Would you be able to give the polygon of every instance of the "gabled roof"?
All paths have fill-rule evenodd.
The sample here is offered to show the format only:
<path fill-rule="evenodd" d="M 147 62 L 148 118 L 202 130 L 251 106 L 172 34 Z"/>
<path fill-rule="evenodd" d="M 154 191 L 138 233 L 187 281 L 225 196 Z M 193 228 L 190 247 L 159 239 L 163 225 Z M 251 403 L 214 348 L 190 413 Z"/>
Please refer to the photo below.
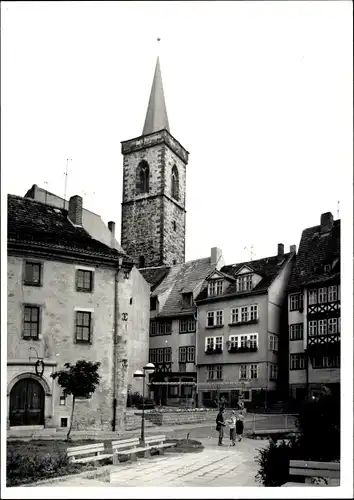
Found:
<path fill-rule="evenodd" d="M 206 278 L 206 280 L 218 279 L 222 279 L 225 278 L 231 281 L 234 281 L 235 279 L 234 277 L 230 275 L 220 271 L 216 269 L 214 269 Z"/>
<path fill-rule="evenodd" d="M 166 266 L 159 266 L 161 267 L 141 268 L 139 270 L 141 274 L 142 274 L 144 278 L 150 286 L 152 291 L 160 284 L 162 280 L 166 277 L 170 270 L 170 267 Z"/>
<path fill-rule="evenodd" d="M 143 131 L 143 135 L 150 134 L 164 129 L 169 132 L 169 125 L 165 101 L 160 65 L 159 57 L 157 57 L 156 65 L 153 80 L 146 116 Z"/>
<path fill-rule="evenodd" d="M 229 276 L 236 278 L 239 271 L 245 266 L 251 268 L 258 275 L 262 277 L 259 283 L 250 291 L 237 291 L 237 283 L 235 278 L 224 290 L 223 294 L 213 297 L 208 298 L 207 291 L 207 282 L 204 283 L 201 291 L 196 300 L 198 301 L 207 300 L 218 300 L 223 297 L 232 296 L 243 296 L 257 294 L 267 293 L 269 287 L 291 255 L 291 253 L 287 253 L 280 257 L 276 256 L 231 265 L 227 265 L 221 268 L 221 272 Z"/>
<path fill-rule="evenodd" d="M 124 260 L 131 260 L 125 254 L 109 247 L 99 241 L 92 238 L 83 227 L 74 226 L 68 218 L 68 211 L 64 209 L 51 206 L 35 200 L 14 195 L 8 195 L 8 245 L 15 244 L 24 244 L 35 245 L 54 249 L 61 249 L 62 253 L 71 252 L 77 252 L 90 255 L 107 257 L 113 260 L 118 259 L 118 256 L 124 256 Z"/>
<path fill-rule="evenodd" d="M 332 228 L 329 232 L 321 234 L 321 226 L 319 225 L 305 229 L 302 234 L 298 252 L 296 258 L 296 262 L 293 269 L 289 283 L 288 290 L 300 289 L 311 284 L 329 281 L 340 278 L 340 220 L 334 220 Z M 334 267 L 328 272 L 324 271 L 324 264 L 329 264 Z"/>

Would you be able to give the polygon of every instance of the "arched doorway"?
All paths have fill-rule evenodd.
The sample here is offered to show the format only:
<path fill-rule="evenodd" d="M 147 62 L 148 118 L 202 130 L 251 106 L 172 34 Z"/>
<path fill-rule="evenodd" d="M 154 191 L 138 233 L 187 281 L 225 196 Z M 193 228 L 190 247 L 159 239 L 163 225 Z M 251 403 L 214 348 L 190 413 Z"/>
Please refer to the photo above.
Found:
<path fill-rule="evenodd" d="M 32 378 L 26 378 L 17 382 L 12 389 L 10 395 L 10 426 L 39 425 L 44 425 L 44 414 L 45 394 L 43 388 L 39 382 Z"/>

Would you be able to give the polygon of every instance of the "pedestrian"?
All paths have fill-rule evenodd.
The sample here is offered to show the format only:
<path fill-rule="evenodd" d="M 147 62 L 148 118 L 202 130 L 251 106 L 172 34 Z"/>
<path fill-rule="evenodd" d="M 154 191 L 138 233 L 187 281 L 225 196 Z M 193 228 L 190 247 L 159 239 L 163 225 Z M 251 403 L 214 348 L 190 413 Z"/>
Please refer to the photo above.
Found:
<path fill-rule="evenodd" d="M 218 441 L 218 445 L 221 446 L 223 445 L 222 440 L 223 440 L 225 423 L 224 420 L 224 413 L 225 409 L 222 407 L 221 407 L 218 414 L 216 418 L 216 430 L 218 431 L 219 435 Z"/>
<path fill-rule="evenodd" d="M 228 420 L 230 432 L 230 437 L 231 445 L 234 446 L 235 446 L 236 438 L 236 416 L 235 411 L 232 411 L 231 418 Z"/>
<path fill-rule="evenodd" d="M 243 423 L 244 417 L 240 411 L 237 415 L 236 420 L 236 435 L 237 435 L 239 439 L 237 440 L 241 441 L 242 439 L 243 432 L 244 428 L 244 421 Z"/>

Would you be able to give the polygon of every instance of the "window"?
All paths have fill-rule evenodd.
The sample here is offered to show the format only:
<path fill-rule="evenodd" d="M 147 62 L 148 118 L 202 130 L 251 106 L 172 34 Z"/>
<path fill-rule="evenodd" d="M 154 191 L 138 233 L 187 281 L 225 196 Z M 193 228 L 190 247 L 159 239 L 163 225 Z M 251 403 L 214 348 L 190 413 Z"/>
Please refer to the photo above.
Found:
<path fill-rule="evenodd" d="M 41 284 L 41 263 L 27 262 L 25 262 L 24 284 L 26 285 L 35 286 L 40 286 Z"/>
<path fill-rule="evenodd" d="M 178 171 L 176 165 L 174 165 L 172 169 L 171 180 L 171 194 L 174 199 L 178 200 L 179 198 L 179 178 Z"/>
<path fill-rule="evenodd" d="M 145 258 L 144 256 L 140 256 L 139 259 L 139 268 L 145 268 Z"/>
<path fill-rule="evenodd" d="M 328 302 L 327 301 L 327 288 L 319 288 L 318 293 L 318 302 L 319 304 Z"/>
<path fill-rule="evenodd" d="M 223 280 L 213 280 L 209 282 L 208 287 L 208 296 L 214 296 L 221 295 L 222 293 L 222 288 Z"/>
<path fill-rule="evenodd" d="M 209 365 L 207 366 L 208 380 L 213 380 L 214 378 L 214 367 L 213 365 Z"/>
<path fill-rule="evenodd" d="M 249 347 L 252 348 L 257 348 L 258 344 L 258 334 L 250 334 L 248 337 Z"/>
<path fill-rule="evenodd" d="M 23 337 L 26 339 L 39 339 L 40 312 L 40 308 L 37 306 L 26 305 L 24 308 L 24 316 Z"/>
<path fill-rule="evenodd" d="M 337 297 L 338 297 L 337 290 L 337 286 L 333 285 L 335 286 L 329 286 L 328 289 L 328 302 L 333 302 L 338 300 Z"/>
<path fill-rule="evenodd" d="M 239 378 L 242 379 L 247 379 L 247 365 L 241 365 L 240 367 L 240 371 Z"/>
<path fill-rule="evenodd" d="M 68 426 L 68 418 L 61 418 L 61 427 L 64 428 Z"/>
<path fill-rule="evenodd" d="M 303 324 L 301 323 L 297 324 L 294 324 L 290 325 L 290 340 L 293 341 L 299 340 L 303 340 Z"/>
<path fill-rule="evenodd" d="M 193 304 L 193 294 L 190 292 L 186 293 L 183 293 L 182 296 L 183 306 L 186 307 L 191 307 Z"/>
<path fill-rule="evenodd" d="M 149 362 L 153 363 L 154 365 L 156 362 L 156 349 L 149 349 Z"/>
<path fill-rule="evenodd" d="M 148 163 L 144 160 L 142 160 L 139 164 L 137 168 L 136 177 L 136 190 L 137 194 L 149 193 L 149 167 Z"/>
<path fill-rule="evenodd" d="M 324 267 L 324 272 L 330 272 L 331 270 L 331 264 L 325 264 Z"/>
<path fill-rule="evenodd" d="M 317 321 L 309 321 L 308 326 L 308 332 L 309 336 L 316 336 L 317 334 Z"/>
<path fill-rule="evenodd" d="M 186 347 L 180 347 L 179 350 L 179 362 L 182 363 L 194 363 L 195 359 L 195 347 L 193 346 L 188 346 Z"/>
<path fill-rule="evenodd" d="M 182 333 L 186 333 L 195 332 L 196 328 L 196 322 L 194 318 L 193 317 L 189 318 L 181 319 L 179 322 L 179 332 Z"/>
<path fill-rule="evenodd" d="M 258 319 L 258 305 L 251 305 L 250 308 L 250 320 L 254 320 Z"/>
<path fill-rule="evenodd" d="M 151 336 L 155 336 L 170 335 L 172 332 L 172 322 L 167 320 L 165 321 L 161 321 L 157 322 L 156 320 L 150 320 L 150 331 L 149 335 Z"/>
<path fill-rule="evenodd" d="M 270 367 L 270 380 L 276 380 L 278 377 L 278 366 L 274 364 L 271 364 Z"/>
<path fill-rule="evenodd" d="M 206 337 L 205 343 L 206 345 L 206 350 L 208 350 L 209 351 L 214 349 L 214 337 Z"/>
<path fill-rule="evenodd" d="M 185 347 L 180 347 L 179 350 L 179 362 L 182 363 L 186 363 L 187 353 L 187 348 Z"/>
<path fill-rule="evenodd" d="M 194 346 L 191 346 L 187 347 L 187 362 L 190 363 L 194 363 L 195 361 L 195 348 Z"/>
<path fill-rule="evenodd" d="M 66 397 L 65 395 L 61 395 L 60 398 L 60 405 L 66 405 Z"/>
<path fill-rule="evenodd" d="M 301 310 L 303 309 L 303 294 L 299 293 L 298 294 L 294 294 L 290 295 L 290 311 Z"/>
<path fill-rule="evenodd" d="M 177 228 L 176 221 L 172 221 L 172 225 L 173 231 L 176 231 L 176 226 Z"/>
<path fill-rule="evenodd" d="M 91 312 L 76 311 L 75 335 L 76 342 L 80 342 L 89 343 L 91 342 L 91 333 L 92 321 Z"/>
<path fill-rule="evenodd" d="M 246 348 L 257 349 L 258 347 L 258 335 L 257 333 L 255 334 L 239 335 L 235 336 L 231 336 L 229 337 L 230 345 L 231 348 Z"/>
<path fill-rule="evenodd" d="M 327 320 L 325 319 L 323 319 L 318 321 L 318 334 L 321 335 L 326 335 L 327 333 Z"/>
<path fill-rule="evenodd" d="M 223 376 L 223 374 L 222 365 L 209 365 L 207 366 L 208 380 L 222 380 Z"/>
<path fill-rule="evenodd" d="M 156 321 L 154 320 L 150 320 L 150 336 L 155 336 L 157 333 Z"/>
<path fill-rule="evenodd" d="M 245 348 L 246 346 L 247 340 L 247 336 L 245 335 L 241 335 L 240 338 L 240 346 L 241 348 Z"/>
<path fill-rule="evenodd" d="M 313 289 L 308 291 L 308 301 L 309 305 L 313 305 L 317 304 L 317 290 Z"/>
<path fill-rule="evenodd" d="M 258 377 L 258 365 L 256 364 L 251 364 L 250 367 L 250 378 L 253 379 L 257 379 Z"/>
<path fill-rule="evenodd" d="M 237 280 L 237 291 L 247 291 L 252 289 L 253 274 L 248 274 L 247 275 L 243 275 L 238 277 Z"/>
<path fill-rule="evenodd" d="M 206 351 L 209 351 L 217 349 L 218 350 L 222 350 L 223 348 L 223 338 L 222 336 L 219 336 L 215 337 L 206 337 L 205 342 L 205 347 Z"/>
<path fill-rule="evenodd" d="M 334 334 L 338 333 L 339 329 L 338 328 L 338 322 L 337 318 L 329 318 L 328 321 L 328 334 Z"/>
<path fill-rule="evenodd" d="M 223 377 L 222 365 L 216 365 L 216 378 L 217 380 L 221 380 Z"/>
<path fill-rule="evenodd" d="M 312 365 L 314 369 L 333 368 L 340 368 L 340 356 L 315 356 L 312 361 Z"/>
<path fill-rule="evenodd" d="M 217 326 L 223 326 L 223 311 L 221 310 L 219 311 L 209 311 L 207 314 L 207 325 L 208 327 Z"/>
<path fill-rule="evenodd" d="M 241 310 L 241 321 L 243 322 L 247 322 L 249 317 L 248 314 L 248 307 L 242 307 Z"/>
<path fill-rule="evenodd" d="M 219 337 L 215 337 L 215 349 L 220 350 L 222 350 L 223 344 L 223 337 L 221 336 L 217 336 Z"/>
<path fill-rule="evenodd" d="M 270 334 L 269 337 L 269 350 L 276 351 L 278 351 L 278 337 L 276 335 L 272 334 Z"/>
<path fill-rule="evenodd" d="M 155 364 L 160 363 L 167 363 L 171 362 L 171 347 L 166 347 L 168 348 L 159 348 L 149 349 L 149 362 Z"/>
<path fill-rule="evenodd" d="M 239 336 L 231 336 L 229 337 L 230 347 L 233 348 L 237 348 L 238 346 L 238 344 Z"/>
<path fill-rule="evenodd" d="M 157 308 L 157 297 L 153 297 L 151 298 L 150 299 L 150 309 L 151 311 L 155 311 Z"/>
<path fill-rule="evenodd" d="M 231 324 L 238 323 L 239 321 L 239 310 L 238 308 L 234 308 L 232 309 L 231 310 Z"/>
<path fill-rule="evenodd" d="M 291 354 L 290 357 L 290 370 L 296 370 L 305 369 L 305 355 L 303 354 Z"/>
<path fill-rule="evenodd" d="M 179 386 L 177 385 L 172 385 L 174 386 L 169 386 L 168 390 L 170 399 L 171 398 L 174 398 L 179 397 Z"/>
<path fill-rule="evenodd" d="M 86 270 L 78 269 L 76 275 L 76 289 L 77 291 L 88 292 L 92 292 L 93 286 L 93 272 L 91 271 Z"/>

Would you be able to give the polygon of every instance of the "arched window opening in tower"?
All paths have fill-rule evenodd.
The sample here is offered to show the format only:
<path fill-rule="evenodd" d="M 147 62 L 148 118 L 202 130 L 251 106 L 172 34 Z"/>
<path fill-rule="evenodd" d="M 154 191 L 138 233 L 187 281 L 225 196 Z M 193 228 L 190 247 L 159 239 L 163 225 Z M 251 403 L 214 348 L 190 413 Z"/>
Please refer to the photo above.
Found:
<path fill-rule="evenodd" d="M 139 268 L 145 268 L 145 258 L 144 256 L 140 256 L 139 259 Z"/>
<path fill-rule="evenodd" d="M 173 230 L 176 231 L 177 225 L 176 226 L 176 221 L 173 221 L 172 224 Z"/>
<path fill-rule="evenodd" d="M 172 197 L 176 199 L 177 201 L 179 198 L 179 178 L 178 171 L 176 165 L 174 165 L 172 169 L 171 180 L 171 191 Z"/>
<path fill-rule="evenodd" d="M 149 167 L 148 163 L 144 160 L 142 160 L 139 164 L 137 168 L 136 177 L 136 190 L 138 194 L 144 193 L 148 193 L 149 191 Z"/>

